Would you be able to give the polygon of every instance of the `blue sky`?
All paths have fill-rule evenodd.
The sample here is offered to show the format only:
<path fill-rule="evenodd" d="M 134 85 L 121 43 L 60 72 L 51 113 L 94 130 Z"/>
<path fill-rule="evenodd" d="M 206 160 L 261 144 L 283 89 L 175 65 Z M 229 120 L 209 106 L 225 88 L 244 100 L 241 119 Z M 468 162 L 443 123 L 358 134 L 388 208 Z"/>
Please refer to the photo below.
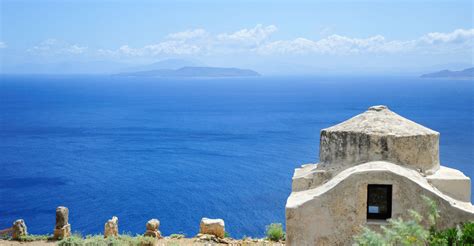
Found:
<path fill-rule="evenodd" d="M 43 1 L 1 0 L 1 25 L 0 48 L 2 70 L 28 71 L 41 64 L 102 62 L 130 65 L 145 64 L 169 58 L 196 59 L 207 65 L 247 67 L 270 73 L 307 73 L 351 71 L 356 72 L 415 71 L 446 66 L 459 67 L 472 65 L 474 50 L 473 1 L 374 1 L 178 1 Z"/>

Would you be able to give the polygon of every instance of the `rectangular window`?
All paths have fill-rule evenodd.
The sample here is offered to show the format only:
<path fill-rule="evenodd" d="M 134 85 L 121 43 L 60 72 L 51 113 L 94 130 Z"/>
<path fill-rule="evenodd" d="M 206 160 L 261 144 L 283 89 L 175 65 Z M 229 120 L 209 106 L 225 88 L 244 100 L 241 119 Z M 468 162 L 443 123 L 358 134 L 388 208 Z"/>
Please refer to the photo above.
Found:
<path fill-rule="evenodd" d="M 376 219 L 385 220 L 391 218 L 392 202 L 392 185 L 383 185 L 369 184 L 367 191 L 367 219 Z"/>

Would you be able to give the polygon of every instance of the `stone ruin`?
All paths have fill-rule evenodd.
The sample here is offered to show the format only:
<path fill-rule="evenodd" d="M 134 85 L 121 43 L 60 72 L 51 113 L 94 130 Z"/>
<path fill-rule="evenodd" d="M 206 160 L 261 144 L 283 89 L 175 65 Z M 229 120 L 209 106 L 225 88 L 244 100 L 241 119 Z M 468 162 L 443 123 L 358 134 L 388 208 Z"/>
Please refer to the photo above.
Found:
<path fill-rule="evenodd" d="M 436 225 L 440 229 L 454 226 L 459 223 L 474 219 L 474 207 L 471 203 L 471 192 L 470 179 L 460 171 L 440 165 L 439 156 L 439 133 L 407 119 L 391 111 L 385 106 L 372 106 L 365 112 L 337 125 L 321 130 L 319 164 L 307 164 L 295 170 L 292 182 L 292 191 L 286 203 L 286 228 L 288 245 L 351 245 L 353 236 L 361 232 L 363 226 L 378 229 L 390 218 L 409 218 L 408 211 L 412 209 L 422 214 L 427 208 L 421 196 L 426 196 L 438 204 L 441 216 Z"/>
<path fill-rule="evenodd" d="M 105 238 L 110 237 L 117 237 L 119 232 L 118 229 L 118 218 L 115 216 L 113 216 L 112 219 L 110 219 L 105 223 L 104 228 L 104 236 Z"/>
<path fill-rule="evenodd" d="M 224 220 L 220 219 L 216 219 L 202 218 L 200 224 L 200 234 L 213 235 L 221 239 L 225 237 L 225 225 Z"/>
<path fill-rule="evenodd" d="M 157 238 L 161 238 L 161 234 L 159 230 L 160 222 L 158 219 L 150 219 L 146 224 L 146 231 L 143 236 L 147 236 Z"/>
<path fill-rule="evenodd" d="M 207 242 L 229 244 L 229 240 L 225 234 L 225 224 L 223 219 L 217 219 L 201 218 L 199 234 L 196 235 L 196 240 L 200 242 Z M 71 236 L 71 226 L 69 223 L 69 211 L 67 207 L 59 206 L 56 210 L 56 222 L 52 239 L 56 240 L 60 240 Z M 23 219 L 19 219 L 14 222 L 12 227 L 0 231 L 1 234 L 12 233 L 12 240 L 18 240 L 22 237 L 28 235 L 26 225 Z M 143 236 L 159 239 L 163 238 L 159 230 L 160 222 L 158 219 L 150 219 L 146 224 L 146 230 Z M 119 237 L 118 224 L 118 218 L 115 215 L 104 224 L 104 238 L 113 237 Z"/>
<path fill-rule="evenodd" d="M 69 216 L 69 212 L 68 208 L 62 206 L 58 206 L 56 210 L 56 224 L 54 230 L 53 237 L 56 239 L 60 239 L 68 237 L 71 235 L 71 227 L 68 221 Z"/>
<path fill-rule="evenodd" d="M 24 236 L 28 235 L 27 228 L 27 227 L 23 219 L 19 219 L 14 222 L 12 227 L 11 229 L 12 235 L 12 239 L 17 240 Z"/>

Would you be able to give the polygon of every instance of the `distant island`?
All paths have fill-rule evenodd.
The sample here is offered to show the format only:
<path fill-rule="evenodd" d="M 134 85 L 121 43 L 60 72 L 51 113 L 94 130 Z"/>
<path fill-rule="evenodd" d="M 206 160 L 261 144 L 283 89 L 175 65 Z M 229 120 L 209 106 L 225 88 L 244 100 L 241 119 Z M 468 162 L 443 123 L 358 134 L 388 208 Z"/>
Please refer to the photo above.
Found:
<path fill-rule="evenodd" d="M 248 69 L 231 68 L 215 67 L 197 67 L 188 66 L 177 69 L 158 69 L 142 71 L 121 73 L 117 74 L 119 76 L 145 77 L 250 77 L 261 76 L 258 72 Z"/>
<path fill-rule="evenodd" d="M 443 70 L 438 72 L 430 73 L 421 75 L 421 78 L 447 78 L 466 79 L 473 79 L 474 77 L 474 67 L 472 67 L 459 71 Z"/>

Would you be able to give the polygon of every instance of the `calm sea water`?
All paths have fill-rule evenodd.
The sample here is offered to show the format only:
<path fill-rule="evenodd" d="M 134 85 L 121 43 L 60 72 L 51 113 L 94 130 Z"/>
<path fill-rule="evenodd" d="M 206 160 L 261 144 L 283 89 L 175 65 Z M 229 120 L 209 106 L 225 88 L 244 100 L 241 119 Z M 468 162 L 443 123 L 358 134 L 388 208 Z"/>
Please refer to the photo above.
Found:
<path fill-rule="evenodd" d="M 333 125 L 364 111 L 371 105 L 385 104 L 398 113 L 441 133 L 441 160 L 444 165 L 460 169 L 467 175 L 474 177 L 474 81 L 427 80 L 405 77 L 333 77 L 329 78 L 307 77 L 266 77 L 251 79 L 222 79 L 166 80 L 101 76 L 2 76 L 0 87 L 0 229 L 9 227 L 16 218 L 25 218 L 30 233 L 52 233 L 55 221 L 55 208 L 59 205 L 69 206 L 72 229 L 86 234 L 103 232 L 104 222 L 114 215 L 119 217 L 120 232 L 143 233 L 147 219 L 158 218 L 161 222 L 161 230 L 165 235 L 182 232 L 191 237 L 197 233 L 201 217 L 223 218 L 231 236 L 263 236 L 266 225 L 275 222 L 285 223 L 284 207 L 291 188 L 293 169 L 305 163 L 317 162 L 320 129 Z"/>

